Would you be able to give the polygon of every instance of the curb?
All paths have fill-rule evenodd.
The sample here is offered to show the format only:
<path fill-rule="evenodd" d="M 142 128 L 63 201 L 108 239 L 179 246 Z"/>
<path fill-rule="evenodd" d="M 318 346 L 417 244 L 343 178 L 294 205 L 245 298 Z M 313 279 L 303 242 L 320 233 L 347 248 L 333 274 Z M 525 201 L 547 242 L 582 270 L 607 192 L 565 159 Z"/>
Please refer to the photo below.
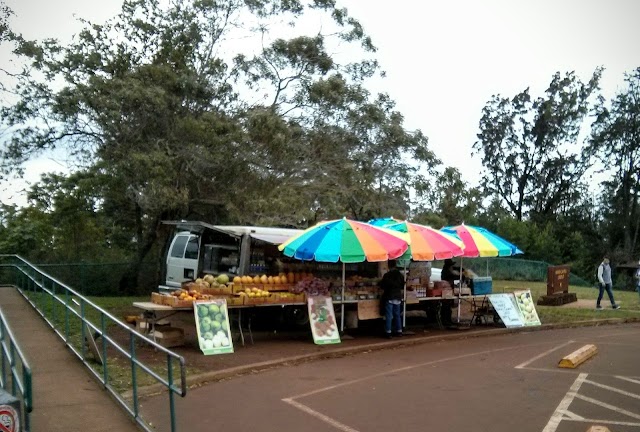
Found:
<path fill-rule="evenodd" d="M 328 351 L 307 354 L 271 360 L 234 367 L 216 371 L 212 371 L 190 376 L 187 376 L 187 388 L 195 388 L 210 383 L 216 382 L 235 377 L 253 374 L 283 366 L 291 366 L 324 359 L 339 358 L 362 353 L 420 345 L 434 341 L 453 340 L 458 340 L 476 337 L 484 337 L 558 329 L 632 323 L 640 322 L 640 318 L 610 318 L 605 319 L 577 321 L 564 323 L 544 324 L 540 326 L 515 328 L 500 328 L 489 330 L 467 331 L 442 335 L 424 336 L 408 336 L 402 339 L 372 343 L 353 347 L 335 348 Z M 137 393 L 139 398 L 155 396 L 166 392 L 166 387 L 159 384 L 154 384 L 138 388 Z M 132 399 L 132 391 L 128 391 L 121 395 L 127 399 Z"/>

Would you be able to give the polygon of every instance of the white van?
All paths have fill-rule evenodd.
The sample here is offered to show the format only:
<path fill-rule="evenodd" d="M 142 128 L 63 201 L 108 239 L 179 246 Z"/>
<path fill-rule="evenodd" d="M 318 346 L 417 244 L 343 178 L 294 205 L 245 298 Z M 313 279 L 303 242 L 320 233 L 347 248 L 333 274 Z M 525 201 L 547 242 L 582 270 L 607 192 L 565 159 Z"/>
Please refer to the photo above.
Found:
<path fill-rule="evenodd" d="M 266 227 L 210 225 L 204 222 L 172 221 L 163 221 L 163 224 L 173 226 L 175 231 L 166 253 L 165 283 L 159 287 L 161 291 L 178 287 L 185 281 L 193 280 L 206 274 L 217 275 L 223 273 L 233 276 L 259 273 L 267 271 L 280 254 L 276 247 L 302 230 Z"/>

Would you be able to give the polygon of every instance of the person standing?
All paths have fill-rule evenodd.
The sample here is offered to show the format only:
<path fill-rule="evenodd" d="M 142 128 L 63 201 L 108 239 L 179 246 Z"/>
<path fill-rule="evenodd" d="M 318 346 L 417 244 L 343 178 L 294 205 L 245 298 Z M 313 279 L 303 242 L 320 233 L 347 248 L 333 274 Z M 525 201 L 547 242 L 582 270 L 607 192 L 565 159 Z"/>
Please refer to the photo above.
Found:
<path fill-rule="evenodd" d="M 599 265 L 597 274 L 599 282 L 599 294 L 597 300 L 596 309 L 602 309 L 601 302 L 605 289 L 607 293 L 613 309 L 617 309 L 621 308 L 615 302 L 612 290 L 612 275 L 609 258 L 605 255 L 600 265 Z"/>
<path fill-rule="evenodd" d="M 388 339 L 392 337 L 392 328 L 395 327 L 397 336 L 402 336 L 402 305 L 404 285 L 405 284 L 404 277 L 397 267 L 395 261 L 389 261 L 389 271 L 383 277 L 380 282 L 380 287 L 384 290 L 381 301 L 384 302 L 385 322 L 385 335 Z"/>

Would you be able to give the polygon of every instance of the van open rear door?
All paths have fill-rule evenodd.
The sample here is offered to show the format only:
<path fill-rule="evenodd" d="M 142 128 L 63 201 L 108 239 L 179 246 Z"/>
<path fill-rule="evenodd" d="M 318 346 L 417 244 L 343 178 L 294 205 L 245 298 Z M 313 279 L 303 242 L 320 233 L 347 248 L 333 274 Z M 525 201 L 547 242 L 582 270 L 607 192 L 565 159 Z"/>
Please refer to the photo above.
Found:
<path fill-rule="evenodd" d="M 167 259 L 167 268 L 166 285 L 174 287 L 180 287 L 183 281 L 196 279 L 199 259 L 199 246 L 200 236 L 187 231 L 178 233 L 174 238 L 170 247 Z"/>

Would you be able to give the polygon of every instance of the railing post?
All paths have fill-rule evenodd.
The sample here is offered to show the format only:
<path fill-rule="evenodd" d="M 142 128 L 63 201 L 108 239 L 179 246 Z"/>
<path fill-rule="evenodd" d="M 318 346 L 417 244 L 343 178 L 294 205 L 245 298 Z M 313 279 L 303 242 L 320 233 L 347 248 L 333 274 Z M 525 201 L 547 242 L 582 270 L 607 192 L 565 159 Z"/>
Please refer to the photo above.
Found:
<path fill-rule="evenodd" d="M 16 363 L 15 356 L 16 358 L 15 352 L 15 348 L 14 344 L 12 340 L 9 340 L 10 354 L 9 362 L 10 366 L 10 368 L 12 371 L 15 369 Z M 17 383 L 12 373 L 11 377 L 12 391 L 12 395 L 16 397 L 17 391 Z"/>
<path fill-rule="evenodd" d="M 168 361 L 167 360 L 168 368 L 168 381 L 170 412 L 170 416 L 171 432 L 176 432 L 175 405 L 173 387 L 173 372 L 172 357 L 168 355 L 167 357 Z"/>
<path fill-rule="evenodd" d="M 85 303 L 84 298 L 80 297 L 81 320 L 80 324 L 81 328 L 81 359 L 86 362 L 86 345 L 87 337 L 85 327 Z"/>
<path fill-rule="evenodd" d="M 65 342 L 68 342 L 70 330 L 69 317 L 70 299 L 69 290 L 65 290 Z M 54 280 L 54 284 L 56 283 Z"/>
<path fill-rule="evenodd" d="M 27 432 L 31 432 L 30 419 L 30 413 L 33 408 L 33 403 L 32 380 L 31 371 L 24 364 L 22 364 L 24 392 L 23 396 L 24 408 L 25 428 L 23 429 Z"/>
<path fill-rule="evenodd" d="M 52 302 L 52 320 L 57 326 L 57 319 L 56 321 L 57 316 L 56 311 L 56 303 L 57 303 L 56 299 L 56 295 L 55 284 L 52 284 L 52 291 L 53 295 L 51 296 Z M 45 287 L 45 282 L 44 277 L 42 281 L 43 291 Z"/>
<path fill-rule="evenodd" d="M 1 373 L 0 380 L 1 387 L 4 387 L 6 382 L 7 382 L 6 363 L 4 349 L 3 351 L 2 346 L 5 342 L 6 334 L 6 330 L 3 322 L 0 322 L 0 356 L 2 364 L 1 365 Z"/>
<path fill-rule="evenodd" d="M 102 344 L 103 370 L 103 375 L 104 385 L 107 386 L 108 382 L 108 366 L 107 349 L 106 326 L 106 322 L 105 318 L 104 313 L 101 313 L 101 326 L 102 338 L 101 336 Z"/>
<path fill-rule="evenodd" d="M 131 362 L 132 384 L 133 408 L 135 417 L 138 418 L 139 414 L 139 404 L 137 392 L 137 372 L 135 342 L 135 337 L 133 333 L 130 333 L 130 350 Z"/>

